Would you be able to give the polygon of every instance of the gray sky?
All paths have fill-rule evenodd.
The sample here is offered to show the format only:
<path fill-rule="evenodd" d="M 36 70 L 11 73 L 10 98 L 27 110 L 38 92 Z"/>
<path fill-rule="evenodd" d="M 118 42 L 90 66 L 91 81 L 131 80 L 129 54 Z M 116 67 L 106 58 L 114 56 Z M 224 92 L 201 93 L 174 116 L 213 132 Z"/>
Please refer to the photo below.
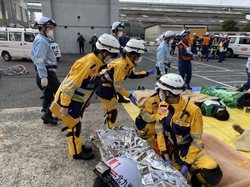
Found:
<path fill-rule="evenodd" d="M 243 6 L 250 7 L 250 0 L 118 0 L 121 2 L 125 1 L 140 2 L 153 2 L 158 3 L 156 2 L 163 3 L 171 3 L 188 4 L 196 4 L 213 5 L 217 5 L 238 6 Z"/>

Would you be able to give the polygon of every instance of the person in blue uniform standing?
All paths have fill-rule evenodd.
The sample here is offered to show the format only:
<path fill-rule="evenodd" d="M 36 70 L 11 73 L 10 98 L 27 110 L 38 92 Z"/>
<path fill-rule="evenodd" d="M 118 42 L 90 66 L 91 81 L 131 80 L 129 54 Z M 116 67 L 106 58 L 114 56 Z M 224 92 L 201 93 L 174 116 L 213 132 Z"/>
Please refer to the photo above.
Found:
<path fill-rule="evenodd" d="M 170 54 L 170 45 L 175 35 L 175 34 L 173 31 L 169 30 L 170 31 L 166 31 L 163 37 L 163 40 L 158 47 L 156 53 L 157 60 L 156 65 L 157 74 L 156 79 L 158 80 L 160 77 L 168 72 L 168 68 L 172 67 L 170 65 L 172 61 Z"/>
<path fill-rule="evenodd" d="M 53 50 L 51 46 L 51 42 L 50 37 L 53 37 L 53 28 L 57 25 L 54 20 L 47 17 L 43 17 L 36 23 L 39 33 L 36 37 L 32 45 L 31 54 L 31 58 L 35 66 L 37 73 L 37 82 L 41 82 L 41 86 L 43 90 L 44 94 L 43 101 L 43 107 L 42 111 L 45 111 L 44 115 L 42 115 L 42 119 L 45 124 L 50 123 L 56 125 L 58 121 L 53 117 L 49 107 L 58 88 L 60 84 L 56 74 L 57 64 L 56 57 Z"/>

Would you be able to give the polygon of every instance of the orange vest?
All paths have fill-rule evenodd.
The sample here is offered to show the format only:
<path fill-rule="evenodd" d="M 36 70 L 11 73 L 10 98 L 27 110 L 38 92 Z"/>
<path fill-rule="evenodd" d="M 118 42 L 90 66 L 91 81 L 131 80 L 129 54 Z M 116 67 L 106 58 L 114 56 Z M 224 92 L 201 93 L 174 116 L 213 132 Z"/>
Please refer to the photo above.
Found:
<path fill-rule="evenodd" d="M 188 42 L 188 47 L 183 41 L 182 39 L 178 44 L 179 46 L 181 44 L 184 48 L 186 51 L 186 48 L 191 47 L 191 45 L 189 41 Z M 182 55 L 182 59 L 185 60 L 191 60 L 192 58 L 193 57 L 187 56 Z M 180 52 L 178 49 L 176 55 L 179 59 L 180 53 Z"/>
<path fill-rule="evenodd" d="M 190 44 L 193 45 L 194 45 L 195 37 L 193 35 L 190 39 Z"/>
<path fill-rule="evenodd" d="M 202 45 L 207 46 L 209 46 L 210 41 L 210 37 L 203 37 Z"/>

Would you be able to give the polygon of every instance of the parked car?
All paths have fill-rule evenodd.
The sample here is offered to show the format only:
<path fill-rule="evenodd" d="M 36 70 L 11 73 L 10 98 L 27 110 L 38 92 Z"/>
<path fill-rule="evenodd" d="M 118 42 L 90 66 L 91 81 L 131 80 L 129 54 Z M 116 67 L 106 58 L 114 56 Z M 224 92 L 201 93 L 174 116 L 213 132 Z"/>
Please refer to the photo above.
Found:
<path fill-rule="evenodd" d="M 1 27 L 0 30 L 0 53 L 3 58 L 5 61 L 9 61 L 13 58 L 26 58 L 30 59 L 31 57 L 30 51 L 31 51 L 32 44 L 35 38 L 39 33 L 39 31 L 35 29 L 27 28 L 11 28 Z M 58 44 L 52 41 L 51 46 L 55 53 L 57 60 L 59 60 L 61 56 L 61 52 Z"/>
<path fill-rule="evenodd" d="M 226 57 L 236 57 L 240 55 L 248 56 L 249 58 L 250 54 L 250 37 L 248 36 L 232 35 L 233 36 L 229 36 L 230 40 L 230 42 L 229 46 L 227 50 Z"/>

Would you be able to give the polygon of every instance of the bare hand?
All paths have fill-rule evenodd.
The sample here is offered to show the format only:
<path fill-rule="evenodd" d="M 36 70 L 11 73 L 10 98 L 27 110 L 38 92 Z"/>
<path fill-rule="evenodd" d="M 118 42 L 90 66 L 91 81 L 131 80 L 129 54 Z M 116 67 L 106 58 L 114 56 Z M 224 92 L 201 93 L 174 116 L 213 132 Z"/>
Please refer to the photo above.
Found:
<path fill-rule="evenodd" d="M 60 116 L 64 116 L 68 114 L 68 108 L 61 107 L 60 112 L 62 115 Z"/>

